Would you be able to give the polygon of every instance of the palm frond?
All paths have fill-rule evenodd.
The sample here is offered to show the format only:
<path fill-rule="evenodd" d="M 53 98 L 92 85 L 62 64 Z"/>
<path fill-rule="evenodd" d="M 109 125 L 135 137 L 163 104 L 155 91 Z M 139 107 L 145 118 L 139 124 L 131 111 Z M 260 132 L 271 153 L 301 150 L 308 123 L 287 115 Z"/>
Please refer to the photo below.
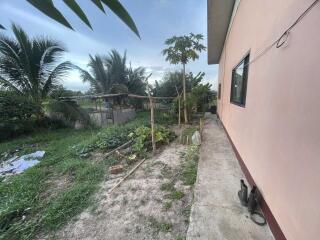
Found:
<path fill-rule="evenodd" d="M 101 0 L 102 2 L 110 8 L 110 10 L 114 12 L 129 28 L 140 38 L 140 35 L 138 30 L 133 20 L 127 11 L 118 0 Z"/>
<path fill-rule="evenodd" d="M 92 28 L 92 27 L 86 15 L 80 7 L 75 0 L 63 0 L 66 5 L 83 21 L 91 30 Z"/>
<path fill-rule="evenodd" d="M 100 0 L 91 0 L 104 14 L 105 12 L 104 8 Z"/>
<path fill-rule="evenodd" d="M 67 61 L 65 62 L 64 62 L 55 67 L 50 73 L 48 77 L 44 83 L 42 89 L 41 94 L 41 98 L 45 98 L 50 92 L 53 88 L 53 87 L 57 85 L 57 83 L 61 81 L 63 77 L 65 77 L 71 69 L 74 69 L 75 67 L 71 62 Z"/>
<path fill-rule="evenodd" d="M 30 39 L 23 29 L 13 24 L 12 30 L 16 39 L 11 39 L 0 34 L 0 72 L 2 85 L 20 92 L 36 101 L 39 101 L 46 96 L 66 72 L 71 69 L 71 63 L 63 63 L 57 66 L 65 50 L 59 42 L 52 40 L 41 38 Z"/>
<path fill-rule="evenodd" d="M 91 0 L 97 8 L 105 13 L 103 6 L 103 3 L 124 22 L 140 39 L 140 35 L 135 23 L 128 12 L 118 0 Z M 30 4 L 49 17 L 53 19 L 63 25 L 73 30 L 72 26 L 58 9 L 54 5 L 52 0 L 27 0 Z M 78 4 L 75 0 L 63 0 L 68 7 L 90 28 L 93 29 L 85 13 Z"/>
<path fill-rule="evenodd" d="M 6 89 L 12 90 L 20 94 L 23 94 L 14 84 L 0 76 L 0 86 Z"/>
<path fill-rule="evenodd" d="M 53 19 L 63 25 L 73 30 L 72 26 L 69 23 L 62 14 L 54 5 L 52 1 L 53 0 L 27 0 L 28 2 L 40 11 L 49 17 Z"/>

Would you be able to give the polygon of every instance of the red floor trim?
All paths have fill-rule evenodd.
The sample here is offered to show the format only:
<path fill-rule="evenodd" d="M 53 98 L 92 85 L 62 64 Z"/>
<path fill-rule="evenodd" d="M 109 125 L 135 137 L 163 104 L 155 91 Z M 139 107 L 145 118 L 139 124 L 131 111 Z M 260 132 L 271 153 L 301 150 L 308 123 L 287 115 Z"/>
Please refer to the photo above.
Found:
<path fill-rule="evenodd" d="M 271 210 L 262 195 L 261 204 L 261 209 L 264 215 L 273 234 L 276 240 L 286 240 L 286 238 L 271 211 Z M 245 175 L 248 182 L 251 186 L 256 185 L 254 180 L 244 162 L 236 148 L 231 138 L 222 121 L 220 121 L 225 131 L 234 151 L 242 170 Z"/>

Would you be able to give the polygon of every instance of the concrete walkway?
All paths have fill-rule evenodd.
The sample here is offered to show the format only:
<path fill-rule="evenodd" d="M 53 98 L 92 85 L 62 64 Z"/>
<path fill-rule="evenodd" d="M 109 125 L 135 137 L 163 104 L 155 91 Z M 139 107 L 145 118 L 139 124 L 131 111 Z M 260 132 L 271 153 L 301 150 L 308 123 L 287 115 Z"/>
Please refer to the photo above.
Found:
<path fill-rule="evenodd" d="M 245 240 L 270 240 L 274 239 L 268 226 L 261 227 L 251 221 L 247 209 L 241 206 L 237 194 L 240 187 L 240 179 L 244 177 L 226 134 L 216 116 L 211 114 L 206 114 L 206 121 L 203 133 L 203 141 L 200 152 L 200 158 L 198 168 L 198 175 L 194 193 L 195 197 L 191 212 L 189 229 L 187 235 L 187 240 Z"/>

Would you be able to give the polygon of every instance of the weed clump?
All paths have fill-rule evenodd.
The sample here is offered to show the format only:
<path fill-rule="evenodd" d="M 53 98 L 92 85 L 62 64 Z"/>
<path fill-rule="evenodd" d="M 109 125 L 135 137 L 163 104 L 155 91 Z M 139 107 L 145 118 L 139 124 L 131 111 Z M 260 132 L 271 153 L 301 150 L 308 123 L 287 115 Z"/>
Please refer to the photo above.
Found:
<path fill-rule="evenodd" d="M 194 145 L 190 145 L 187 150 L 187 151 L 184 156 L 185 161 L 183 162 L 182 166 L 181 175 L 181 179 L 185 185 L 194 185 L 196 181 L 197 175 L 197 170 L 199 154 L 199 146 Z"/>
<path fill-rule="evenodd" d="M 151 216 L 148 220 L 150 224 L 150 226 L 154 229 L 156 233 L 161 232 L 170 232 L 172 229 L 172 224 L 167 222 L 161 222 L 159 221 L 155 218 Z"/>

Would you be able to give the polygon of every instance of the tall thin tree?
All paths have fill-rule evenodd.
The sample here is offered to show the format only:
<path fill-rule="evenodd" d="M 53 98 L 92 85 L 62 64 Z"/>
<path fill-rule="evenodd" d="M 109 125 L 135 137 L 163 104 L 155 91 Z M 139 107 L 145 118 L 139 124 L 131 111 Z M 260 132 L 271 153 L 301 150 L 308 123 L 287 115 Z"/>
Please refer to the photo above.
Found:
<path fill-rule="evenodd" d="M 207 48 L 199 42 L 204 39 L 202 34 L 196 34 L 190 33 L 189 35 L 179 36 L 174 36 L 166 40 L 165 43 L 168 47 L 161 52 L 166 57 L 166 61 L 168 61 L 172 64 L 182 64 L 183 68 L 182 73 L 183 71 L 183 91 L 184 113 L 184 117 L 185 123 L 188 123 L 188 119 L 186 97 L 186 79 L 185 68 L 187 63 L 192 60 L 193 61 L 199 58 L 199 53 Z"/>

